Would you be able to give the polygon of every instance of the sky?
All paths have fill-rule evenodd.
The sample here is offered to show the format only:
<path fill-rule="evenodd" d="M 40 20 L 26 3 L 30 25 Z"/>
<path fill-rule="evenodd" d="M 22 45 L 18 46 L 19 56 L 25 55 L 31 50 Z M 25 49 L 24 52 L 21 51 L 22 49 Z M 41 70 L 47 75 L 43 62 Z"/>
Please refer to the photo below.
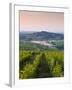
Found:
<path fill-rule="evenodd" d="M 24 10 L 20 11 L 20 18 L 19 16 L 20 20 L 20 31 L 30 31 L 28 32 L 33 31 L 38 31 L 36 32 L 41 31 L 45 31 L 52 32 L 63 33 L 64 31 L 64 13 L 62 12 L 42 12 L 44 11 L 40 12 L 41 11 L 37 12 L 39 11 L 22 11 Z"/>

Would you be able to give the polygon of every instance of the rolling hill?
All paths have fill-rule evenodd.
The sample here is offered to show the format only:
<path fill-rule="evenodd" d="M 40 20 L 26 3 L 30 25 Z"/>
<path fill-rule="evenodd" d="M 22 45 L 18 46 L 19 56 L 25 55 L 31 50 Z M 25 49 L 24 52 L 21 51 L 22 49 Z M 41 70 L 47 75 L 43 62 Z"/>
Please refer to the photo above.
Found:
<path fill-rule="evenodd" d="M 30 41 L 33 40 L 63 40 L 64 38 L 64 34 L 58 33 L 49 32 L 45 31 L 40 31 L 42 32 L 31 32 L 33 33 L 25 32 L 20 32 L 19 35 L 20 40 Z"/>

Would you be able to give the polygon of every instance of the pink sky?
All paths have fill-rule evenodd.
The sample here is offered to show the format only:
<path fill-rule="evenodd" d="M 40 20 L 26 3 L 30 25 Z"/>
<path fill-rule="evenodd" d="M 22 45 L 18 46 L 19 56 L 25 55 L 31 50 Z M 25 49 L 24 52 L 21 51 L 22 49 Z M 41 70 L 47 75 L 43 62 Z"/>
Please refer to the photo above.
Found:
<path fill-rule="evenodd" d="M 27 11 L 20 11 L 20 31 L 46 31 L 46 30 L 50 32 L 50 31 L 53 32 L 63 32 L 64 30 L 64 13 L 49 12 L 41 12 Z"/>

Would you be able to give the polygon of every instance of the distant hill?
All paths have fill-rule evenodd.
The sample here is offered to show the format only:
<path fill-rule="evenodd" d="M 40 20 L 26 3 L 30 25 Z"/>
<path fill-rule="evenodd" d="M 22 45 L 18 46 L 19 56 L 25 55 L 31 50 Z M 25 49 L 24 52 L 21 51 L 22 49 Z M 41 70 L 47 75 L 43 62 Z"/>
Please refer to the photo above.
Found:
<path fill-rule="evenodd" d="M 20 32 L 19 35 L 20 40 L 28 40 L 26 41 L 35 40 L 63 40 L 64 38 L 64 34 L 56 33 L 49 32 L 43 31 L 39 32 L 31 32 L 33 33 L 29 32 L 31 33 L 27 32 Z"/>

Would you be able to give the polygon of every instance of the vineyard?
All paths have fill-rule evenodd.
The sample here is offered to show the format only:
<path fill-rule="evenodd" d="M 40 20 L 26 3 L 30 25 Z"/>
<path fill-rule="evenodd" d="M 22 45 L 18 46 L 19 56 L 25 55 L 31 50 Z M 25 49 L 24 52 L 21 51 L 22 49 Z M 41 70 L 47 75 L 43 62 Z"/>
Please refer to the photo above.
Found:
<path fill-rule="evenodd" d="M 55 51 L 41 51 L 43 52 L 37 51 L 32 51 L 20 50 L 19 55 L 19 78 L 22 79 L 37 78 L 43 78 L 58 77 L 63 77 L 64 75 L 64 52 L 59 50 Z"/>

